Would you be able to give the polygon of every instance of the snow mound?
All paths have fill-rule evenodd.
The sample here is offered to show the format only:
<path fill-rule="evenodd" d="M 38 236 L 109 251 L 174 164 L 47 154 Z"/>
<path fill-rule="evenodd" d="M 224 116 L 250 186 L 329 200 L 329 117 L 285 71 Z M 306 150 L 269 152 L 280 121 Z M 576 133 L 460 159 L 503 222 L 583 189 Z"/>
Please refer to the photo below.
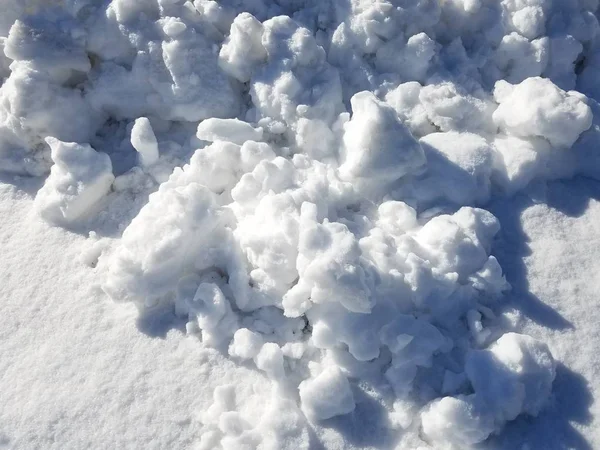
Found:
<path fill-rule="evenodd" d="M 141 309 L 171 310 L 186 323 L 186 333 L 234 360 L 260 370 L 273 388 L 269 402 L 256 416 L 248 411 L 259 402 L 244 384 L 216 389 L 212 406 L 202 415 L 203 433 L 199 448 L 308 448 L 308 429 L 339 415 L 359 414 L 364 392 L 382 392 L 380 404 L 392 425 L 434 444 L 462 448 L 481 442 L 520 414 L 537 415 L 550 394 L 556 366 L 546 345 L 507 330 L 497 308 L 509 286 L 491 249 L 501 224 L 485 207 L 495 195 L 513 195 L 534 182 L 580 174 L 600 177 L 591 161 L 597 152 L 597 68 L 600 58 L 597 0 L 553 1 L 548 0 L 348 2 L 235 0 L 59 1 L 54 3 L 6 1 L 0 24 L 0 171 L 48 177 L 35 198 L 36 209 L 46 221 L 65 226 L 86 218 L 113 225 L 114 240 L 89 252 L 98 257 L 103 290 L 114 300 L 131 302 Z"/>

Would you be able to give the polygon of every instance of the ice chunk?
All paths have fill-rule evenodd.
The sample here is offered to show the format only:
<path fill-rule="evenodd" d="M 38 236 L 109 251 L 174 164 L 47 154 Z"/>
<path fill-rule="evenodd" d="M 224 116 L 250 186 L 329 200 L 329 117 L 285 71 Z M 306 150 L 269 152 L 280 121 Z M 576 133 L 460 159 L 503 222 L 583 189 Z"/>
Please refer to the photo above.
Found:
<path fill-rule="evenodd" d="M 500 104 L 493 116 L 494 123 L 503 131 L 521 137 L 541 137 L 546 139 L 555 147 L 570 148 L 582 132 L 590 128 L 592 121 L 592 113 L 590 107 L 585 103 L 580 95 L 563 91 L 548 79 L 536 77 L 529 78 L 517 85 L 511 86 L 502 80 L 496 83 L 494 95 Z"/>
<path fill-rule="evenodd" d="M 158 143 L 150 122 L 147 117 L 141 117 L 136 119 L 131 131 L 131 143 L 135 149 L 139 154 L 140 161 L 143 167 L 147 167 L 155 163 L 159 157 Z"/>
<path fill-rule="evenodd" d="M 398 119 L 395 112 L 391 107 L 380 101 L 370 92 L 363 91 L 353 96 L 351 100 L 353 115 L 351 120 L 344 125 L 345 132 L 343 137 L 345 153 L 340 169 L 340 175 L 345 179 L 364 178 L 376 180 L 379 182 L 396 180 L 422 166 L 425 160 L 422 148 L 409 131 Z"/>
<path fill-rule="evenodd" d="M 199 124 L 196 135 L 199 139 L 212 142 L 217 141 L 226 141 L 241 145 L 247 141 L 261 141 L 263 133 L 263 128 L 255 128 L 247 123 L 237 119 L 225 119 L 211 118 L 203 121 Z"/>
<path fill-rule="evenodd" d="M 97 152 L 88 144 L 83 144 L 63 142 L 53 137 L 49 137 L 45 140 L 51 148 L 51 156 L 54 163 L 49 176 L 35 198 L 35 207 L 43 218 L 51 223 L 64 225 L 83 217 L 109 191 L 114 178 L 111 161 L 108 155 Z"/>
<path fill-rule="evenodd" d="M 324 420 L 332 417 L 349 413 L 353 411 L 355 407 L 354 397 L 349 383 L 347 379 L 338 367 L 332 366 L 327 368 L 314 378 L 310 378 L 300 383 L 299 390 L 302 410 L 312 421 Z"/>

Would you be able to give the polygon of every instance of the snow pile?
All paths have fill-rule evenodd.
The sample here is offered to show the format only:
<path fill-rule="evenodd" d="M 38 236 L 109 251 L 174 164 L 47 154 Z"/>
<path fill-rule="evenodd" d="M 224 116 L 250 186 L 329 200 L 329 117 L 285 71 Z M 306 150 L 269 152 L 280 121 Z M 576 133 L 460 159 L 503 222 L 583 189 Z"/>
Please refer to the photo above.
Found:
<path fill-rule="evenodd" d="M 239 362 L 252 364 L 273 382 L 272 402 L 259 420 L 225 387 L 215 392 L 214 404 L 201 418 L 205 426 L 202 448 L 307 448 L 307 425 L 356 411 L 356 393 L 368 387 L 388 393 L 383 403 L 392 426 L 423 434 L 425 441 L 462 448 L 482 441 L 520 414 L 537 415 L 549 396 L 556 366 L 548 349 L 531 338 L 506 331 L 495 309 L 509 287 L 491 250 L 500 222 L 483 208 L 494 194 L 514 194 L 533 181 L 572 176 L 595 149 L 595 78 L 588 69 L 596 63 L 598 32 L 597 1 L 464 1 L 318 2 L 115 0 L 102 5 L 85 1 L 66 1 L 56 8 L 32 7 L 28 15 L 10 2 L 14 17 L 3 28 L 6 79 L 0 88 L 0 164 L 3 171 L 48 176 L 35 205 L 46 220 L 63 225 L 92 214 L 112 188 L 107 205 L 148 197 L 147 202 L 110 248 L 105 248 L 99 263 L 106 277 L 102 288 L 113 300 L 133 302 L 141 309 L 167 305 L 187 321 L 187 332 Z"/>

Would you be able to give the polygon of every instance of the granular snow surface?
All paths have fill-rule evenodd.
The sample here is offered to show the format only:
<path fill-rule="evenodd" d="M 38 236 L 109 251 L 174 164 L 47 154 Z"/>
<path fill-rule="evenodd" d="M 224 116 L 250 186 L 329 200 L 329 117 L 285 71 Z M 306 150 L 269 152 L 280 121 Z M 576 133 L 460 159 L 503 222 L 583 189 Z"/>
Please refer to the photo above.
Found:
<path fill-rule="evenodd" d="M 0 299 L 0 448 L 21 449 L 412 449 L 600 449 L 598 389 L 600 209 L 600 58 L 598 0 L 337 0 L 322 2 L 315 0 L 104 0 L 0 0 Z"/>

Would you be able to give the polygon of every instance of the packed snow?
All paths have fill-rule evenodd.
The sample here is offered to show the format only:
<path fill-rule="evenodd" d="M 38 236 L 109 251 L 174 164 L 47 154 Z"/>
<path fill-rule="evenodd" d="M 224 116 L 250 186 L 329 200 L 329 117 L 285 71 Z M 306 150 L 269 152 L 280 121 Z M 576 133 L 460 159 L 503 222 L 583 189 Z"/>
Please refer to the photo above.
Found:
<path fill-rule="evenodd" d="M 371 448 L 441 449 L 490 448 L 519 420 L 535 421 L 551 405 L 564 354 L 520 324 L 509 305 L 513 287 L 506 276 L 503 230 L 511 215 L 497 205 L 525 195 L 547 204 L 546 183 L 582 175 L 600 180 L 600 93 L 597 89 L 600 47 L 598 0 L 335 0 L 327 3 L 316 0 L 117 0 L 98 2 L 91 0 L 0 0 L 0 81 L 0 171 L 13 185 L 34 176 L 31 209 L 52 227 L 48 233 L 80 233 L 83 263 L 100 302 L 110 297 L 112 308 L 135 307 L 139 321 L 154 315 L 168 317 L 206 357 L 196 363 L 218 366 L 210 380 L 202 379 L 203 407 L 195 413 L 196 445 L 200 449 L 366 448 L 343 434 L 344 417 L 364 417 L 365 398 L 379 405 L 386 438 Z M 76 442 L 63 442 L 59 448 L 77 448 Z"/>

